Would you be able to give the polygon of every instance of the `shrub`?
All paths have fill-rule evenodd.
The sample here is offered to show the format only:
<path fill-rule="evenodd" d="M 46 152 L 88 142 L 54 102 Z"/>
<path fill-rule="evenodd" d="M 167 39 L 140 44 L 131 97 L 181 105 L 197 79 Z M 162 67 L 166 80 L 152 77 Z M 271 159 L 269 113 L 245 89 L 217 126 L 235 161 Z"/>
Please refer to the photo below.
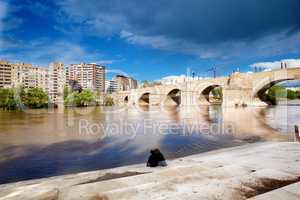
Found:
<path fill-rule="evenodd" d="M 104 105 L 107 106 L 113 106 L 114 105 L 114 101 L 112 97 L 105 97 L 104 101 Z"/>

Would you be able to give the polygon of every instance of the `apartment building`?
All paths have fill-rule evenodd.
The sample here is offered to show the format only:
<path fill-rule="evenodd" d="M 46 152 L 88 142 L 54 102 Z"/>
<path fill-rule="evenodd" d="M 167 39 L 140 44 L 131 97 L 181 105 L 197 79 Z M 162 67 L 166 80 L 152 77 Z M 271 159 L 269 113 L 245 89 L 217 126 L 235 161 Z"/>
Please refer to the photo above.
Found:
<path fill-rule="evenodd" d="M 129 85 L 130 89 L 137 89 L 138 88 L 138 84 L 137 80 L 136 80 L 131 77 L 129 77 Z"/>
<path fill-rule="evenodd" d="M 120 91 L 121 90 L 121 86 L 118 81 L 114 80 L 108 80 L 106 81 L 105 82 L 105 92 L 109 94 Z"/>
<path fill-rule="evenodd" d="M 11 82 L 12 82 L 11 78 L 12 68 L 11 63 L 10 65 L 7 61 L 1 60 L 0 61 L 0 88 L 6 88 L 11 87 Z"/>
<path fill-rule="evenodd" d="M 26 88 L 32 88 L 36 87 L 41 88 L 45 91 L 48 91 L 48 85 L 49 71 L 47 68 L 37 67 L 33 67 L 32 64 L 20 63 L 15 63 L 17 64 L 12 64 L 12 68 L 11 79 L 12 79 L 11 83 L 11 87 L 15 87 L 22 86 Z"/>
<path fill-rule="evenodd" d="M 33 82 L 33 87 L 37 87 L 42 89 L 47 92 L 49 89 L 49 84 L 48 86 L 49 80 L 49 70 L 47 68 L 37 67 L 33 67 L 33 75 L 34 77 L 29 76 L 31 81 Z"/>
<path fill-rule="evenodd" d="M 113 80 L 115 80 L 120 86 L 120 90 L 123 91 L 129 90 L 132 89 L 136 89 L 138 86 L 137 81 L 130 77 L 125 76 L 121 75 L 116 75 Z"/>
<path fill-rule="evenodd" d="M 99 91 L 104 92 L 105 88 L 105 67 L 97 65 L 95 68 L 96 71 L 95 76 L 95 86 L 97 91 Z"/>
<path fill-rule="evenodd" d="M 59 62 L 50 63 L 49 68 L 36 67 L 31 64 L 24 63 L 20 63 L 12 64 L 11 81 L 11 87 L 15 87 L 22 86 L 26 88 L 40 88 L 47 92 L 52 102 L 57 102 L 58 98 L 63 96 L 63 90 L 65 83 L 65 76 L 64 65 Z"/>
<path fill-rule="evenodd" d="M 63 93 L 64 87 L 66 80 L 66 72 L 64 68 L 64 64 L 60 62 L 51 62 L 49 66 L 49 72 L 48 89 L 48 93 L 50 98 L 52 102 L 58 102 L 63 100 Z"/>
<path fill-rule="evenodd" d="M 68 73 L 68 77 L 69 81 L 71 80 L 75 80 L 80 84 L 83 89 L 90 89 L 96 91 L 104 92 L 105 90 L 105 67 L 92 63 L 90 64 L 82 63 L 80 64 L 72 64 L 69 66 Z"/>

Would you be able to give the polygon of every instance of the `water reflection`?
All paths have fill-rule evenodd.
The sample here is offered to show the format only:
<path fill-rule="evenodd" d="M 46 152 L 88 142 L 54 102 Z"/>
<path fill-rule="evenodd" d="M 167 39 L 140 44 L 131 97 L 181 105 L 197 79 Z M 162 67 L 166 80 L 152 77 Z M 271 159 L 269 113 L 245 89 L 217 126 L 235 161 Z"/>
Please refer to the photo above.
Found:
<path fill-rule="evenodd" d="M 268 140 L 291 140 L 291 126 L 299 122 L 299 106 L 282 106 L 262 108 L 225 108 L 215 105 L 214 106 L 188 107 L 142 107 L 138 109 L 134 107 L 109 108 L 105 107 L 73 108 L 62 110 L 41 110 L 28 113 L 11 111 L 0 111 L 0 134 L 0 183 L 3 183 L 70 173 L 114 167 L 129 164 L 145 162 L 150 149 L 159 147 L 165 154 L 168 159 L 207 151 L 220 148 L 252 142 Z"/>

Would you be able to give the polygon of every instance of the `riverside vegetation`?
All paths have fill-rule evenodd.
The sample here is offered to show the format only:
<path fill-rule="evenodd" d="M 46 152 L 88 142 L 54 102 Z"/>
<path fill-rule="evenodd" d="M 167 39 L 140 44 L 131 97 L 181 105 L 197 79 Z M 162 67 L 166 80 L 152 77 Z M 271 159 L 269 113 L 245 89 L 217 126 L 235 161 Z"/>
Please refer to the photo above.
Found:
<path fill-rule="evenodd" d="M 272 86 L 267 92 L 267 97 L 268 99 L 276 104 L 278 99 L 287 99 L 289 100 L 300 99 L 300 90 L 291 90 L 279 85 L 274 85 L 276 86 Z"/>
<path fill-rule="evenodd" d="M 47 92 L 40 88 L 26 88 L 22 86 L 15 88 L 0 88 L 0 109 L 7 110 L 20 110 L 26 108 L 34 109 L 47 108 L 51 102 Z M 104 97 L 103 103 L 100 103 L 100 99 L 104 96 L 100 93 L 94 92 L 90 90 L 81 90 L 73 91 L 67 87 L 65 87 L 64 92 L 64 102 L 65 106 L 73 106 L 77 107 L 98 105 L 102 104 L 106 106 L 113 106 L 114 104 L 113 98 L 109 97 Z"/>
<path fill-rule="evenodd" d="M 90 90 L 86 89 L 82 89 L 80 88 L 75 90 L 70 88 L 66 86 L 64 89 L 64 104 L 67 106 L 71 106 L 80 107 L 97 105 L 101 104 L 101 105 L 108 106 L 113 106 L 114 104 L 113 98 L 108 96 L 104 96 L 102 93 L 98 92 L 94 92 Z M 103 99 L 102 103 L 101 102 L 101 98 Z"/>
<path fill-rule="evenodd" d="M 281 99 L 285 99 L 290 100 L 300 99 L 300 90 L 294 90 L 288 89 L 280 85 L 275 85 L 268 89 L 266 93 L 268 100 L 269 100 L 275 104 L 277 104 L 277 101 Z M 213 97 L 215 101 L 221 101 L 222 97 L 223 97 L 222 88 L 220 87 L 215 87 L 211 92 Z"/>
<path fill-rule="evenodd" d="M 67 106 L 74 106 L 79 107 L 91 105 L 95 103 L 95 94 L 90 90 L 71 91 L 66 87 L 65 87 L 64 92 L 64 104 Z"/>
<path fill-rule="evenodd" d="M 48 106 L 48 94 L 45 92 L 40 88 L 29 88 L 20 87 L 16 88 L 12 88 L 14 89 L 8 88 L 1 88 L 0 91 L 0 108 L 8 110 L 13 110 L 20 109 L 25 106 L 29 108 L 44 108 Z"/>

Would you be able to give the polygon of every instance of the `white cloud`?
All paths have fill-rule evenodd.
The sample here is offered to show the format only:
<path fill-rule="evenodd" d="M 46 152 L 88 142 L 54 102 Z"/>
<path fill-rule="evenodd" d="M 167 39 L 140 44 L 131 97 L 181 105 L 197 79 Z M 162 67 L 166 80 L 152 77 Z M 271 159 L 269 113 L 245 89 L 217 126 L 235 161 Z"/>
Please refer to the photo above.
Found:
<path fill-rule="evenodd" d="M 99 60 L 94 63 L 96 63 L 102 65 L 112 64 L 116 62 L 119 62 L 121 60 Z"/>
<path fill-rule="evenodd" d="M 15 62 L 28 62 L 32 63 L 36 65 L 47 66 L 51 62 L 55 60 L 61 61 L 67 65 L 73 63 L 79 63 L 83 62 L 88 63 L 111 64 L 116 60 L 109 59 L 105 59 L 101 60 L 98 60 L 105 57 L 97 52 L 90 52 L 85 49 L 81 44 L 74 43 L 67 41 L 57 41 L 53 42 L 46 39 L 39 39 L 31 41 L 24 42 L 26 41 L 20 41 L 21 44 L 18 49 L 18 52 L 14 53 L 10 53 L 8 54 L 2 53 L 1 58 Z"/>
<path fill-rule="evenodd" d="M 285 63 L 286 64 L 288 68 L 299 68 L 300 66 L 300 59 L 283 59 L 283 60 L 271 62 L 261 62 L 255 63 L 249 66 L 253 67 L 251 68 L 260 67 L 266 69 L 280 69 L 281 67 L 281 63 Z"/>

